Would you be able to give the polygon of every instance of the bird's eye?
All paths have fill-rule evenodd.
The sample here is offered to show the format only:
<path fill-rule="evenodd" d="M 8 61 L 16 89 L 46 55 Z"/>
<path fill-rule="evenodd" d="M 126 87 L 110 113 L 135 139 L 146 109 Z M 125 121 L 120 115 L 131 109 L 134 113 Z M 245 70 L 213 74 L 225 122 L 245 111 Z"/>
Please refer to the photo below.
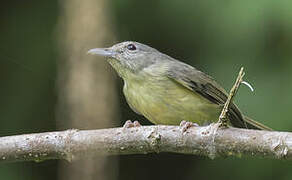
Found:
<path fill-rule="evenodd" d="M 136 46 L 133 44 L 129 44 L 128 46 L 127 44 L 127 49 L 132 51 L 136 50 Z"/>

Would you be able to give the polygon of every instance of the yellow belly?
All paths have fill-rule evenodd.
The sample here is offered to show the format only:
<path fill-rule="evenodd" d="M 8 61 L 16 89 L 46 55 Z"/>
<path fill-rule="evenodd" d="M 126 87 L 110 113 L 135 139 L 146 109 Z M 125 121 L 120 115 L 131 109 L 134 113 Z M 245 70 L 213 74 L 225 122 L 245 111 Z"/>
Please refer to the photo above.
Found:
<path fill-rule="evenodd" d="M 128 102 L 132 108 L 139 112 L 143 115 L 154 124 L 162 124 L 177 125 L 183 120 L 194 122 L 200 125 L 208 124 L 217 120 L 221 111 L 221 107 L 217 105 L 212 103 L 195 92 L 188 89 L 167 78 L 163 79 L 155 80 L 156 81 L 144 79 L 143 81 L 139 82 L 134 81 L 128 82 L 125 81 L 124 89 L 124 93 Z"/>

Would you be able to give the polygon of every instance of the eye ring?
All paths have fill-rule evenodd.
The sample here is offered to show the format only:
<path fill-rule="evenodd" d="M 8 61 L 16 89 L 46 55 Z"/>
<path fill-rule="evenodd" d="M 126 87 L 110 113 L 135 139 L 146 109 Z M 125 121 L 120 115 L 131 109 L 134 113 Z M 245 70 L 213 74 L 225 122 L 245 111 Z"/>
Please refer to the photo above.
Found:
<path fill-rule="evenodd" d="M 127 47 L 128 50 L 133 51 L 137 49 L 135 45 L 133 44 L 128 44 Z"/>

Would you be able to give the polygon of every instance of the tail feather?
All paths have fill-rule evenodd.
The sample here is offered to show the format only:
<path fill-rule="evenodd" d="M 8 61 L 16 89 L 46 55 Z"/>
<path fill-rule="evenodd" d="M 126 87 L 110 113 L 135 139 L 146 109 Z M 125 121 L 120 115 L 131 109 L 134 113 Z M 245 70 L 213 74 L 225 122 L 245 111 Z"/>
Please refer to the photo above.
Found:
<path fill-rule="evenodd" d="M 245 122 L 246 122 L 247 126 L 247 128 L 252 129 L 256 129 L 263 130 L 272 131 L 274 130 L 258 122 L 253 120 L 250 118 L 246 116 L 243 117 Z"/>

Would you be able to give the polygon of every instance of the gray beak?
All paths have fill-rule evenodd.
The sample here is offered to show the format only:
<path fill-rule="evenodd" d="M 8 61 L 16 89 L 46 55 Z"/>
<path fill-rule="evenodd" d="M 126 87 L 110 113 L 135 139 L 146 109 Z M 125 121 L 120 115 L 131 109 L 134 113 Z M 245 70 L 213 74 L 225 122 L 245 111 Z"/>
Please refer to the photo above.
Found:
<path fill-rule="evenodd" d="M 112 57 L 116 54 L 112 49 L 108 48 L 94 48 L 96 49 L 91 49 L 86 53 L 93 55 L 97 55 L 107 57 Z"/>

